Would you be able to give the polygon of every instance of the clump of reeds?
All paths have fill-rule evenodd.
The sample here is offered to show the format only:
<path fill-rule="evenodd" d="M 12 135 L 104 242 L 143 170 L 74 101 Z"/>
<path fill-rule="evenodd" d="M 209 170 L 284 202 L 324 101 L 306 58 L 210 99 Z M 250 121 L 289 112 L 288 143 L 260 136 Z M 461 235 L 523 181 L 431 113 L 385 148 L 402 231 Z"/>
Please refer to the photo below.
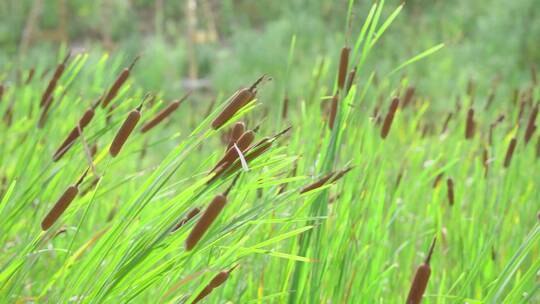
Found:
<path fill-rule="evenodd" d="M 109 152 L 112 157 L 116 157 L 125 143 L 132 132 L 136 126 L 141 117 L 141 111 L 144 101 L 144 99 L 139 106 L 128 114 L 128 116 L 118 131 L 110 147 Z"/>
<path fill-rule="evenodd" d="M 529 118 L 526 130 L 524 136 L 524 140 L 526 145 L 529 142 L 533 135 L 537 127 L 536 124 L 536 120 L 538 113 L 538 104 L 536 104 L 533 108 L 529 117 Z"/>
<path fill-rule="evenodd" d="M 56 87 L 58 81 L 61 77 L 65 70 L 66 64 L 70 57 L 70 53 L 68 51 L 68 53 L 62 62 L 57 66 L 53 75 L 51 79 L 48 84 L 48 85 L 41 98 L 40 107 L 44 107 L 49 100 L 51 99 L 52 93 Z"/>
<path fill-rule="evenodd" d="M 207 296 L 216 288 L 223 284 L 228 278 L 230 274 L 236 267 L 234 267 L 226 271 L 222 271 L 220 272 L 216 275 L 214 277 L 204 289 L 200 292 L 192 303 L 193 304 L 200 302 L 203 299 Z"/>
<path fill-rule="evenodd" d="M 336 116 L 337 115 L 338 101 L 339 97 L 337 93 L 332 97 L 331 102 L 330 112 L 329 121 L 329 126 L 330 130 L 333 130 L 334 125 Z"/>
<path fill-rule="evenodd" d="M 57 220 L 61 216 L 77 195 L 79 190 L 78 188 L 84 179 L 88 171 L 87 169 L 80 178 L 74 185 L 70 185 L 64 192 L 63 194 L 57 201 L 53 207 L 45 217 L 41 223 L 41 227 L 43 231 L 49 229 Z"/>
<path fill-rule="evenodd" d="M 230 99 L 230 101 L 227 105 L 218 115 L 212 122 L 212 129 L 218 129 L 222 126 L 231 118 L 242 108 L 251 101 L 255 98 L 257 86 L 267 77 L 263 75 L 253 83 L 251 87 L 247 88 L 243 88 L 237 91 Z"/>
<path fill-rule="evenodd" d="M 71 147 L 76 139 L 80 136 L 80 132 L 90 123 L 94 116 L 95 112 L 95 107 L 98 105 L 95 102 L 94 105 L 85 111 L 78 123 L 71 131 L 66 138 L 62 143 L 57 149 L 53 155 L 53 161 L 58 161 Z"/>
<path fill-rule="evenodd" d="M 201 239 L 222 211 L 225 206 L 227 202 L 227 196 L 229 192 L 232 188 L 236 182 L 239 176 L 237 176 L 233 181 L 227 190 L 222 194 L 217 195 L 206 208 L 203 213 L 199 218 L 199 219 L 192 229 L 185 242 L 185 247 L 188 252 L 193 249 Z"/>
<path fill-rule="evenodd" d="M 425 292 L 431 273 L 430 261 L 433 253 L 434 248 L 436 241 L 435 237 L 432 242 L 427 256 L 423 263 L 417 269 L 412 283 L 409 292 L 406 303 L 409 304 L 419 304 L 422 302 L 422 298 Z"/>
<path fill-rule="evenodd" d="M 341 49 L 339 65 L 338 78 L 338 87 L 340 90 L 344 89 L 346 77 L 347 75 L 349 56 L 350 52 L 350 48 L 346 46 Z"/>
<path fill-rule="evenodd" d="M 171 233 L 175 232 L 188 222 L 198 214 L 200 213 L 200 209 L 198 208 L 193 208 L 192 210 L 188 212 L 188 214 L 175 225 L 171 231 Z"/>
<path fill-rule="evenodd" d="M 447 196 L 450 207 L 454 205 L 454 183 L 452 178 L 448 178 L 447 181 Z"/>
<path fill-rule="evenodd" d="M 180 99 L 171 103 L 165 108 L 159 112 L 147 122 L 143 125 L 141 129 L 141 133 L 145 133 L 153 128 L 178 109 L 178 108 L 182 103 L 190 94 L 190 92 L 186 94 Z"/>
<path fill-rule="evenodd" d="M 466 123 L 465 134 L 465 138 L 467 139 L 471 139 L 474 137 L 475 129 L 474 113 L 474 109 L 472 108 L 471 107 L 468 111 Z"/>
<path fill-rule="evenodd" d="M 135 65 L 139 58 L 137 55 L 128 68 L 124 68 L 121 73 L 117 76 L 116 80 L 107 92 L 101 102 L 102 108 L 106 108 L 109 104 L 117 95 L 119 91 L 123 85 L 127 80 L 129 76 L 131 71 Z"/>
<path fill-rule="evenodd" d="M 381 135 L 382 140 L 386 138 L 391 128 L 392 123 L 399 104 L 399 100 L 398 98 L 394 98 L 390 106 L 387 114 L 384 120 L 380 135 Z"/>
<path fill-rule="evenodd" d="M 515 138 L 511 139 L 511 140 L 507 149 L 504 161 L 504 167 L 507 168 L 508 168 L 511 162 L 515 149 L 517 143 L 517 139 Z"/>

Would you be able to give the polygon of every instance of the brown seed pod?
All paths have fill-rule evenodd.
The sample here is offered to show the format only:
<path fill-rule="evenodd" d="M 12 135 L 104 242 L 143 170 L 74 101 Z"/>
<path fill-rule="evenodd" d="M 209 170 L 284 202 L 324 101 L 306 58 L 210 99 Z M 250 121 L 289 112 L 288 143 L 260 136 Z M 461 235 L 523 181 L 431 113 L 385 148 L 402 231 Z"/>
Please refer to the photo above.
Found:
<path fill-rule="evenodd" d="M 413 280 L 407 299 L 406 304 L 419 304 L 422 302 L 422 298 L 427 286 L 431 272 L 430 261 L 433 251 L 435 244 L 436 240 L 435 237 L 430 247 L 428 255 L 423 264 L 418 267 Z"/>
<path fill-rule="evenodd" d="M 241 89 L 234 94 L 230 99 L 230 101 L 227 105 L 218 115 L 212 122 L 212 129 L 219 129 L 223 125 L 238 112 L 238 111 L 252 100 L 253 100 L 256 94 L 256 88 L 259 83 L 265 79 L 265 76 L 263 75 L 249 88 L 245 88 Z"/>
<path fill-rule="evenodd" d="M 415 87 L 408 87 L 405 93 L 405 95 L 402 102 L 402 108 L 404 108 L 408 106 L 411 102 L 415 93 Z"/>
<path fill-rule="evenodd" d="M 343 89 L 344 87 L 347 74 L 349 57 L 350 52 L 350 48 L 345 46 L 341 50 L 339 66 L 338 77 L 338 87 L 339 89 Z"/>
<path fill-rule="evenodd" d="M 241 136 L 244 134 L 245 130 L 245 124 L 242 122 L 237 122 L 233 127 L 230 133 L 230 135 L 226 150 L 226 151 L 230 149 L 233 145 L 235 143 L 237 143 Z"/>
<path fill-rule="evenodd" d="M 496 92 L 492 91 L 487 98 L 487 101 L 486 101 L 484 109 L 487 110 L 489 110 L 491 108 L 491 104 L 492 105 L 495 98 L 495 93 Z"/>
<path fill-rule="evenodd" d="M 524 137 L 525 143 L 526 144 L 529 142 L 533 135 L 536 129 L 537 128 L 535 123 L 538 113 L 538 104 L 533 107 L 533 108 L 530 115 Z"/>
<path fill-rule="evenodd" d="M 357 71 L 357 67 L 354 67 L 349 73 L 347 78 L 348 78 L 346 90 L 346 94 L 347 93 L 349 92 L 351 88 L 354 83 Z"/>
<path fill-rule="evenodd" d="M 142 107 L 142 103 L 137 109 L 131 111 L 121 127 L 118 131 L 110 147 L 109 151 L 111 156 L 116 157 L 139 121 L 141 116 L 141 112 L 140 111 Z"/>
<path fill-rule="evenodd" d="M 442 128 L 441 133 L 442 134 L 446 133 L 448 128 L 449 123 L 453 115 L 453 114 L 451 111 L 447 116 L 447 117 L 444 123 Z"/>
<path fill-rule="evenodd" d="M 315 182 L 308 185 L 301 189 L 300 194 L 306 193 L 308 192 L 319 188 L 326 184 L 335 174 L 335 172 L 331 172 Z"/>
<path fill-rule="evenodd" d="M 3 84 L 0 84 L 0 103 L 2 100 L 5 88 Z"/>
<path fill-rule="evenodd" d="M 33 68 L 31 68 L 28 73 L 28 75 L 25 81 L 25 84 L 28 85 L 32 80 L 35 73 L 35 69 Z"/>
<path fill-rule="evenodd" d="M 450 207 L 454 205 L 454 183 L 452 178 L 448 178 L 447 181 L 447 196 Z"/>
<path fill-rule="evenodd" d="M 331 104 L 329 120 L 329 129 L 332 130 L 333 130 L 334 125 L 336 116 L 337 115 L 338 101 L 339 98 L 337 93 L 332 97 Z"/>
<path fill-rule="evenodd" d="M 537 141 L 536 150 L 536 159 L 540 158 L 540 136 L 539 136 Z"/>
<path fill-rule="evenodd" d="M 86 170 L 82 177 L 81 177 L 77 183 L 68 187 L 63 194 L 58 200 L 53 207 L 42 221 L 41 226 L 42 230 L 45 231 L 51 227 L 64 212 L 71 203 L 75 197 L 78 193 L 78 187 L 83 180 L 89 170 Z"/>
<path fill-rule="evenodd" d="M 288 115 L 289 102 L 289 98 L 286 94 L 283 100 L 282 113 L 282 119 L 286 119 Z"/>
<path fill-rule="evenodd" d="M 239 158 L 238 152 L 235 147 L 230 147 L 220 161 L 214 167 L 211 172 L 215 172 L 219 168 L 223 166 L 227 166 L 231 164 Z M 239 150 L 243 153 L 245 152 L 254 139 L 255 135 L 253 131 L 247 131 L 239 138 L 236 144 Z"/>
<path fill-rule="evenodd" d="M 80 136 L 79 127 L 80 125 L 80 130 L 82 130 L 90 123 L 93 118 L 95 113 L 93 108 L 88 108 L 78 122 L 78 126 L 74 127 L 60 146 L 56 151 L 53 156 L 53 161 L 57 161 L 69 150 L 76 139 Z"/>
<path fill-rule="evenodd" d="M 216 275 L 214 277 L 204 289 L 200 292 L 192 303 L 193 304 L 200 302 L 203 299 L 210 294 L 213 290 L 214 289 L 222 285 L 228 278 L 230 274 L 234 269 L 233 267 L 232 269 L 231 269 L 227 271 L 222 271 L 220 272 Z"/>
<path fill-rule="evenodd" d="M 69 59 L 70 55 L 68 52 L 68 54 L 64 59 L 57 67 L 46 89 L 42 95 L 41 101 L 40 103 L 40 107 L 44 107 L 51 97 L 52 93 L 56 87 L 58 81 L 64 72 L 66 65 L 66 64 Z"/>
<path fill-rule="evenodd" d="M 509 146 L 508 146 L 504 162 L 504 167 L 507 168 L 508 168 L 511 162 L 515 149 L 517 143 L 517 139 L 515 138 L 513 138 L 510 142 Z"/>
<path fill-rule="evenodd" d="M 174 112 L 189 95 L 191 93 L 188 93 L 179 100 L 173 102 L 168 106 L 159 112 L 151 119 L 146 123 L 145 123 L 141 129 L 141 133 L 144 133 L 148 131 L 153 128 Z"/>
<path fill-rule="evenodd" d="M 482 161 L 484 168 L 484 177 L 487 177 L 489 168 L 489 159 L 488 150 L 485 148 L 484 148 L 482 156 Z"/>
<path fill-rule="evenodd" d="M 50 95 L 47 101 L 43 106 L 41 111 L 37 126 L 41 130 L 44 126 L 47 120 L 48 114 L 48 112 L 52 103 L 53 98 L 52 95 Z"/>
<path fill-rule="evenodd" d="M 186 216 L 175 225 L 171 231 L 171 233 L 175 232 L 188 222 L 194 217 L 201 212 L 199 208 L 193 208 Z"/>
<path fill-rule="evenodd" d="M 474 109 L 470 108 L 468 111 L 466 123 L 465 136 L 466 139 L 472 139 L 474 136 L 475 130 L 474 113 Z"/>
<path fill-rule="evenodd" d="M 434 188 L 436 188 L 439 184 L 442 179 L 442 178 L 444 175 L 444 173 L 442 172 L 440 173 L 439 173 L 436 177 L 432 186 Z"/>
<path fill-rule="evenodd" d="M 396 112 L 399 104 L 399 100 L 398 98 L 394 98 L 389 108 L 389 110 L 384 120 L 383 126 L 381 130 L 381 138 L 384 139 L 386 138 L 389 132 Z"/>
<path fill-rule="evenodd" d="M 111 87 L 101 102 L 102 108 L 106 108 L 109 104 L 117 95 L 119 91 L 128 78 L 132 69 L 137 61 L 138 61 L 139 57 L 137 56 L 128 68 L 124 68 L 121 73 L 120 73 Z"/>
<path fill-rule="evenodd" d="M 221 212 L 227 202 L 227 199 L 225 195 L 220 194 L 215 197 L 205 210 L 195 225 L 192 229 L 188 237 L 185 242 L 185 247 L 187 251 L 191 251 L 200 240 Z"/>
<path fill-rule="evenodd" d="M 349 167 L 343 169 L 337 172 L 333 177 L 330 182 L 335 182 L 342 178 L 343 176 L 354 168 L 353 166 L 349 166 Z"/>

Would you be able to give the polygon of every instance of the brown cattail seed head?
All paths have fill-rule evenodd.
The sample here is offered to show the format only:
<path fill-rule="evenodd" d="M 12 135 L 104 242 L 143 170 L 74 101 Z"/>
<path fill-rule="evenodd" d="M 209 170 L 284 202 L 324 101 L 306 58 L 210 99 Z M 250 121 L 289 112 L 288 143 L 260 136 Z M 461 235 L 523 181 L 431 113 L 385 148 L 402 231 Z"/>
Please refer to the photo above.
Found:
<path fill-rule="evenodd" d="M 538 113 L 538 104 L 533 107 L 533 108 L 530 115 L 524 137 L 525 143 L 526 144 L 529 142 L 533 135 L 536 129 L 536 124 L 535 124 Z"/>
<path fill-rule="evenodd" d="M 111 156 L 116 157 L 132 132 L 140 119 L 141 115 L 139 109 L 131 111 L 121 127 L 118 131 L 113 141 L 109 150 Z"/>
<path fill-rule="evenodd" d="M 425 262 L 418 267 L 413 280 L 407 299 L 406 304 L 419 304 L 422 302 L 422 298 L 425 292 L 429 279 L 431 273 L 431 269 L 429 264 L 433 251 L 435 243 L 435 238 L 432 243 L 428 254 Z"/>
<path fill-rule="evenodd" d="M 78 188 L 73 185 L 67 188 L 67 189 L 59 199 L 43 220 L 41 224 L 42 230 L 44 231 L 50 228 L 56 221 L 64 212 L 74 199 L 78 192 Z"/>
<path fill-rule="evenodd" d="M 438 186 L 441 180 L 444 175 L 445 174 L 441 172 L 441 173 L 438 174 L 435 179 L 432 187 L 435 188 Z"/>
<path fill-rule="evenodd" d="M 349 59 L 350 49 L 349 47 L 343 47 L 341 50 L 339 66 L 338 77 L 338 85 L 339 89 L 343 89 L 345 84 L 346 77 L 348 68 L 348 63 Z"/>
<path fill-rule="evenodd" d="M 236 143 L 237 143 L 239 139 L 243 134 L 245 131 L 245 124 L 242 122 L 237 122 L 233 127 L 230 134 L 230 138 L 227 146 L 227 150 L 231 148 L 235 142 Z"/>
<path fill-rule="evenodd" d="M 453 206 L 454 202 L 454 183 L 452 178 L 448 178 L 447 181 L 447 193 L 448 201 L 450 206 Z"/>
<path fill-rule="evenodd" d="M 174 232 L 180 228 L 188 222 L 194 217 L 201 212 L 199 208 L 194 208 L 176 225 L 175 225 L 171 231 L 172 232 Z"/>
<path fill-rule="evenodd" d="M 141 129 L 141 133 L 144 133 L 148 131 L 153 128 L 174 112 L 179 107 L 182 102 L 181 100 L 172 103 L 168 106 L 159 112 L 152 118 L 146 123 L 145 123 Z"/>
<path fill-rule="evenodd" d="M 351 88 L 354 83 L 357 71 L 357 69 L 355 66 L 349 73 L 348 78 L 347 76 L 348 80 L 347 82 L 346 93 L 348 93 L 349 92 Z"/>
<path fill-rule="evenodd" d="M 387 136 L 389 132 L 396 112 L 399 104 L 399 100 L 398 98 L 394 98 L 391 104 L 388 112 L 384 120 L 383 126 L 381 130 L 381 138 L 385 139 Z"/>
<path fill-rule="evenodd" d="M 404 108 L 408 106 L 411 102 L 415 93 L 415 88 L 413 87 L 408 87 L 405 93 L 405 95 L 403 99 L 402 106 Z"/>
<path fill-rule="evenodd" d="M 330 130 L 333 130 L 334 125 L 336 116 L 337 114 L 338 102 L 338 98 L 339 100 L 338 94 L 336 94 L 332 97 L 331 104 L 329 120 L 329 126 Z"/>
<path fill-rule="evenodd" d="M 227 105 L 212 122 L 212 126 L 214 129 L 218 129 L 237 113 L 238 111 L 248 103 L 255 97 L 255 93 L 248 89 L 244 88 L 236 92 L 233 96 L 230 101 Z"/>
<path fill-rule="evenodd" d="M 227 202 L 226 196 L 220 194 L 216 196 L 206 209 L 192 229 L 188 237 L 185 242 L 185 247 L 187 251 L 191 251 L 200 240 L 221 212 Z"/>
<path fill-rule="evenodd" d="M 510 143 L 507 150 L 504 162 L 504 167 L 507 168 L 508 168 L 511 162 L 515 149 L 517 143 L 517 139 L 515 138 L 513 138 L 510 142 Z"/>
<path fill-rule="evenodd" d="M 77 126 L 75 126 L 64 141 L 56 151 L 53 156 L 53 161 L 58 161 L 70 148 L 74 142 L 80 135 L 79 128 L 82 130 L 89 124 L 94 116 L 94 109 L 91 108 L 85 111 L 85 112 L 79 121 Z"/>
<path fill-rule="evenodd" d="M 300 194 L 302 194 L 319 188 L 323 186 L 335 174 L 334 172 L 331 173 L 323 177 L 315 182 L 308 185 L 301 189 Z"/>
<path fill-rule="evenodd" d="M 468 111 L 466 123 L 465 138 L 468 139 L 472 139 L 474 136 L 475 129 L 474 114 L 474 109 L 470 108 Z"/>

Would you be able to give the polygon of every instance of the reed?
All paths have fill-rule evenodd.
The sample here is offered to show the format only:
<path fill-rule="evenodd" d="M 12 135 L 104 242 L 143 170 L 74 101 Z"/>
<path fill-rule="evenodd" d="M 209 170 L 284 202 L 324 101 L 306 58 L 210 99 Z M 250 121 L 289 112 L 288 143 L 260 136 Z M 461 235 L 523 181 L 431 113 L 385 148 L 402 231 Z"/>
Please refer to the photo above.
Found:
<path fill-rule="evenodd" d="M 56 87 L 58 81 L 61 77 L 65 70 L 66 64 L 70 57 L 70 53 L 68 51 L 68 53 L 62 62 L 57 66 L 53 75 L 46 88 L 46 89 L 42 95 L 40 105 L 40 107 L 45 107 L 46 103 L 50 102 L 51 97 L 52 93 Z"/>
<path fill-rule="evenodd" d="M 144 133 L 150 130 L 160 123 L 165 119 L 170 116 L 173 112 L 177 110 L 181 104 L 185 101 L 190 94 L 190 92 L 186 94 L 180 99 L 171 103 L 171 104 L 159 112 L 152 118 L 147 122 L 145 123 L 141 129 L 141 133 Z"/>
<path fill-rule="evenodd" d="M 105 95 L 101 102 L 101 104 L 102 108 L 106 108 L 109 104 L 117 95 L 119 91 L 124 84 L 127 80 L 129 76 L 131 71 L 139 59 L 139 56 L 136 56 L 128 68 L 124 68 L 120 74 L 117 77 L 115 81 L 108 91 Z"/>
<path fill-rule="evenodd" d="M 526 130 L 524 136 L 524 140 L 526 145 L 529 142 L 533 135 L 537 127 L 536 124 L 536 120 L 538 113 L 538 104 L 536 104 L 533 108 L 529 117 L 529 118 Z"/>
<path fill-rule="evenodd" d="M 346 46 L 341 49 L 339 65 L 338 78 L 338 89 L 343 90 L 344 88 L 347 74 L 349 58 L 350 50 L 350 48 Z"/>
<path fill-rule="evenodd" d="M 141 117 L 141 111 L 144 100 L 137 108 L 131 111 L 126 119 L 118 131 L 110 147 L 109 152 L 112 157 L 116 157 L 120 151 L 130 135 L 136 126 Z"/>
<path fill-rule="evenodd" d="M 230 99 L 230 101 L 225 107 L 212 122 L 212 128 L 217 130 L 227 122 L 231 118 L 243 107 L 255 98 L 257 86 L 264 80 L 266 76 L 264 75 L 258 79 L 254 82 L 250 88 L 243 88 L 236 92 Z"/>
<path fill-rule="evenodd" d="M 80 130 L 82 131 L 92 120 L 95 114 L 95 104 L 94 106 L 86 110 L 80 119 L 78 123 L 71 131 L 62 143 L 57 149 L 53 155 L 53 161 L 55 162 L 61 159 L 64 154 L 67 153 L 75 141 L 80 135 Z"/>
<path fill-rule="evenodd" d="M 389 108 L 389 110 L 384 120 L 380 135 L 382 139 L 385 139 L 389 133 L 396 112 L 399 104 L 399 100 L 398 98 L 394 98 Z"/>
<path fill-rule="evenodd" d="M 417 269 L 412 283 L 409 292 L 407 299 L 406 304 L 420 304 L 426 289 L 431 273 L 430 261 L 431 259 L 436 241 L 435 237 L 432 242 L 427 256 L 423 263 Z"/>
<path fill-rule="evenodd" d="M 454 182 L 452 178 L 448 178 L 447 181 L 447 196 L 450 207 L 454 205 Z"/>
<path fill-rule="evenodd" d="M 515 149 L 517 143 L 517 139 L 515 138 L 513 138 L 510 142 L 508 147 L 506 153 L 504 161 L 504 168 L 508 168 L 510 165 Z"/>
<path fill-rule="evenodd" d="M 468 111 L 466 123 L 465 134 L 465 138 L 467 139 L 471 139 L 474 137 L 475 129 L 474 113 L 474 109 L 472 108 L 471 107 Z"/>
<path fill-rule="evenodd" d="M 41 227 L 43 231 L 48 230 L 58 219 L 62 215 L 72 202 L 75 197 L 77 196 L 78 192 L 78 188 L 84 179 L 88 171 L 87 169 L 80 178 L 74 185 L 70 185 L 64 192 L 60 198 L 57 201 L 53 207 L 41 222 Z"/>

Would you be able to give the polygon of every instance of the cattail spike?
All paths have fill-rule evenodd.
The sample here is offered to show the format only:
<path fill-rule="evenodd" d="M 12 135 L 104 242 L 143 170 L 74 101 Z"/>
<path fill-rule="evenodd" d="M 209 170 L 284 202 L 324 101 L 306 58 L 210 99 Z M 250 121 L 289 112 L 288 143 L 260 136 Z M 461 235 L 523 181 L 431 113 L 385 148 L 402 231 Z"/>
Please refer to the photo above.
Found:
<path fill-rule="evenodd" d="M 384 120 L 382 129 L 381 130 L 381 138 L 384 139 L 386 138 L 389 132 L 396 112 L 399 104 L 399 100 L 398 98 L 394 98 L 389 108 L 387 115 Z"/>
<path fill-rule="evenodd" d="M 343 89 L 345 85 L 346 75 L 347 77 L 348 62 L 349 60 L 350 48 L 346 46 L 341 49 L 339 66 L 338 75 L 338 87 L 339 89 Z"/>
<path fill-rule="evenodd" d="M 508 168 L 511 162 L 515 149 L 517 143 L 517 139 L 515 138 L 513 138 L 510 142 L 510 143 L 507 150 L 504 162 L 504 167 L 507 168 Z"/>

